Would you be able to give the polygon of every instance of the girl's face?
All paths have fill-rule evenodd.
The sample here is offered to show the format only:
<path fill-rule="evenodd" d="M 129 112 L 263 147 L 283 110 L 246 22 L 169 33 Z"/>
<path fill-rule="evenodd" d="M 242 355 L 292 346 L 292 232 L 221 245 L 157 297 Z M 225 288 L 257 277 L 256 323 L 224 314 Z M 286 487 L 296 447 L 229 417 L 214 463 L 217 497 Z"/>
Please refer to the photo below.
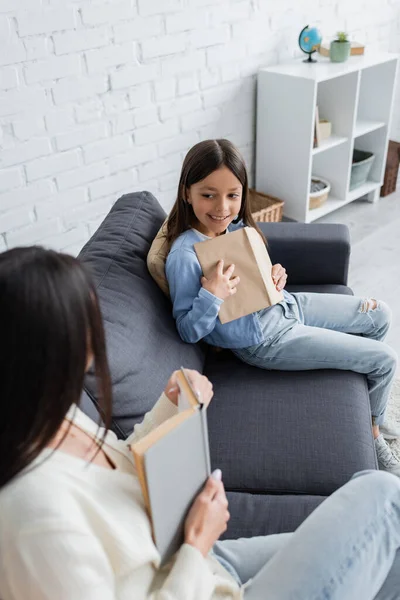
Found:
<path fill-rule="evenodd" d="M 225 166 L 223 166 L 213 172 L 204 179 L 192 185 L 187 191 L 187 200 L 192 206 L 197 222 L 192 225 L 202 233 L 210 237 L 215 237 L 223 233 L 231 222 L 236 218 L 240 210 L 241 206 L 243 188 L 240 182 L 232 172 Z"/>

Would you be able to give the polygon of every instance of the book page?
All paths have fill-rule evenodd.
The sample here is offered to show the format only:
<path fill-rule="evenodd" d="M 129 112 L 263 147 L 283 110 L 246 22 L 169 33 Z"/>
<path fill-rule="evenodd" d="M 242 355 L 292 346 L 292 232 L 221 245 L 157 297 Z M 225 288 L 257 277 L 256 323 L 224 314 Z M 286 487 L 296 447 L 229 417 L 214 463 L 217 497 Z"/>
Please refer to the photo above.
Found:
<path fill-rule="evenodd" d="M 283 291 L 278 291 L 272 278 L 272 264 L 267 249 L 263 240 L 257 231 L 253 228 L 244 228 L 248 237 L 254 253 L 260 273 L 264 282 L 271 306 L 280 302 L 284 299 Z"/>
<path fill-rule="evenodd" d="M 177 374 L 177 381 L 179 389 L 178 408 L 178 412 L 184 411 L 190 408 L 197 408 L 200 404 L 187 376 L 182 366 L 181 369 Z"/>

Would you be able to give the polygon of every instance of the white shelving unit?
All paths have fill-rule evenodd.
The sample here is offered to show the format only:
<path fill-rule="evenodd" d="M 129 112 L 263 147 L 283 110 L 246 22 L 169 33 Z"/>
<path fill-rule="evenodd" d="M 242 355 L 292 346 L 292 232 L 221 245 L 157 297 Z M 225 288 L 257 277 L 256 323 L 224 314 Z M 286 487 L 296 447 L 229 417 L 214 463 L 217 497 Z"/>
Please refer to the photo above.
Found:
<path fill-rule="evenodd" d="M 378 201 L 381 186 L 383 182 L 398 62 L 398 55 L 393 54 L 367 55 L 360 57 L 352 57 L 345 63 L 332 63 L 326 58 L 318 56 L 318 63 L 309 64 L 299 61 L 260 70 L 258 77 L 257 108 L 256 187 L 260 191 L 280 198 L 285 201 L 284 215 L 291 219 L 304 222 L 311 222 L 357 199 L 367 195 L 369 202 Z M 367 182 L 354 190 L 349 189 L 353 149 L 374 152 L 375 159 Z M 331 192 L 325 204 L 319 208 L 309 210 L 309 188 L 312 175 L 320 176 L 331 182 Z M 320 117 L 332 121 L 332 135 L 317 148 L 313 148 L 315 112 L 317 104 Z"/>

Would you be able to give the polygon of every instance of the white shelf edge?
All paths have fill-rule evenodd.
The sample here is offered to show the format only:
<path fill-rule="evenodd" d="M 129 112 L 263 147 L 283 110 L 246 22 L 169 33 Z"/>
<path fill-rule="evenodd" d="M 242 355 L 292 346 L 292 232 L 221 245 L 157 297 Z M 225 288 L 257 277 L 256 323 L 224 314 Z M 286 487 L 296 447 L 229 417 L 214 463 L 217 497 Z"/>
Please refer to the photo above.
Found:
<path fill-rule="evenodd" d="M 347 202 L 346 200 L 342 199 L 335 198 L 334 196 L 329 196 L 325 203 L 320 207 L 313 209 L 308 208 L 307 217 L 307 223 L 309 223 L 316 220 L 345 205 Z"/>
<path fill-rule="evenodd" d="M 348 192 L 347 197 L 347 202 L 351 202 L 381 187 L 381 183 L 374 181 L 367 181 L 367 182 Z"/>
<path fill-rule="evenodd" d="M 386 122 L 379 121 L 357 120 L 355 127 L 354 134 L 354 139 L 356 138 L 377 130 L 382 128 L 386 126 Z"/>
<path fill-rule="evenodd" d="M 323 140 L 320 146 L 312 149 L 312 155 L 320 154 L 319 153 L 342 144 L 346 143 L 349 139 L 347 137 L 343 137 L 332 134 L 330 137 Z"/>
<path fill-rule="evenodd" d="M 321 207 L 314 209 L 308 209 L 306 222 L 309 223 L 314 221 L 344 206 L 381 187 L 382 184 L 374 181 L 367 181 L 366 183 L 348 192 L 346 199 L 340 199 L 330 196 L 329 196 L 327 200 Z"/>
<path fill-rule="evenodd" d="M 309 64 L 304 63 L 304 56 L 299 56 L 289 62 L 262 68 L 259 70 L 262 72 L 272 73 L 284 76 L 296 77 L 302 79 L 308 79 L 313 80 L 319 83 L 356 72 L 361 72 L 365 69 L 372 67 L 377 67 L 391 61 L 396 60 L 400 57 L 400 53 L 367 53 L 360 56 L 352 56 L 349 60 L 344 63 L 332 63 L 329 58 L 318 55 L 317 63 Z"/>

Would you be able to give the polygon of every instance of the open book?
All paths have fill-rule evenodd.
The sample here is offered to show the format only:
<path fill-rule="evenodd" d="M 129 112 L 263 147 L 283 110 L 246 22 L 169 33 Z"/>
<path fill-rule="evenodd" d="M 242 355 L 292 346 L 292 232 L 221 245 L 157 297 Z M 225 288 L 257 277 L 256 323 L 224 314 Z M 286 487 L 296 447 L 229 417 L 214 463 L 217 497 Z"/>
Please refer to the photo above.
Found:
<path fill-rule="evenodd" d="M 231 264 L 235 264 L 234 276 L 238 275 L 240 279 L 236 294 L 226 299 L 220 307 L 219 318 L 223 324 L 276 304 L 283 300 L 283 293 L 277 291 L 271 276 L 272 264 L 264 242 L 255 228 L 245 227 L 240 229 L 193 245 L 204 275 L 207 279 L 215 268 L 219 260 L 224 259 L 224 270 Z"/>
<path fill-rule="evenodd" d="M 161 556 L 161 565 L 165 564 L 184 542 L 184 523 L 189 509 L 206 482 L 211 472 L 209 450 L 206 409 L 198 400 L 182 368 L 178 375 L 178 383 L 180 391 L 179 412 L 156 428 L 143 438 L 131 446 L 147 510 L 151 519 L 154 542 Z"/>

